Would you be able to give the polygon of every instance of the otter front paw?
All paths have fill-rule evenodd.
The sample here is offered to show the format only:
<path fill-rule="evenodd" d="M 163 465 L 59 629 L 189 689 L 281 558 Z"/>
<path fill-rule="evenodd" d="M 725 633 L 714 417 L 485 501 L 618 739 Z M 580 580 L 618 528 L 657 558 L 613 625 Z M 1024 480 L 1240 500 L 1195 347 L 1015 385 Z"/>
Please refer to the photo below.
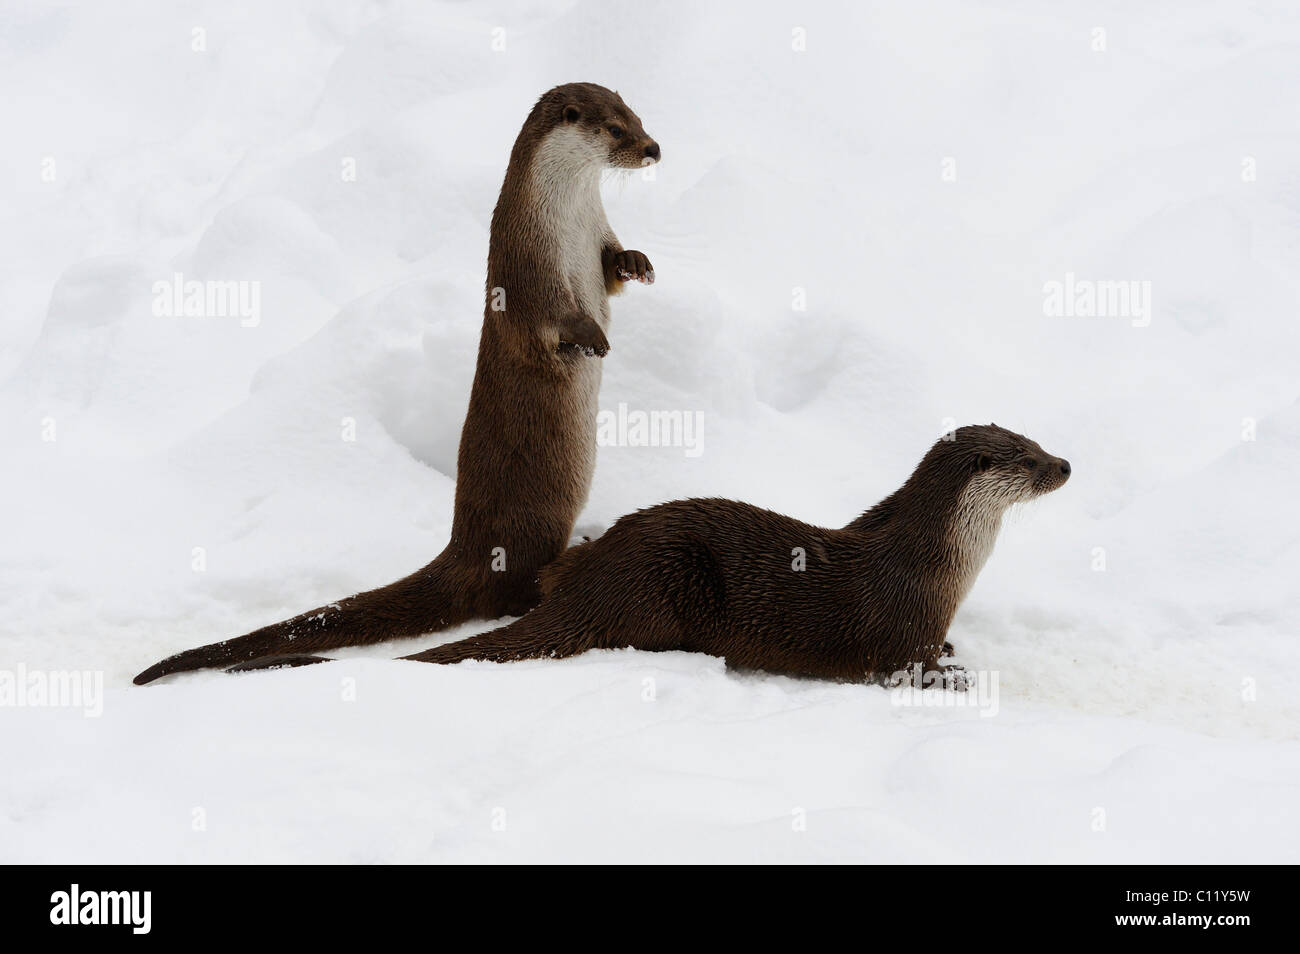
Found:
<path fill-rule="evenodd" d="M 940 657 L 952 657 L 956 655 L 955 649 L 951 643 L 946 640 L 942 645 L 940 653 Z"/>
<path fill-rule="evenodd" d="M 927 675 L 937 674 L 939 680 L 935 683 L 936 687 L 954 691 L 965 691 L 973 687 L 976 681 L 974 674 L 961 666 L 952 664 L 936 665 Z"/>
<path fill-rule="evenodd" d="M 919 690 L 924 689 L 936 689 L 958 691 L 964 691 L 973 687 L 976 683 L 975 676 L 963 667 L 955 664 L 941 664 L 937 659 L 924 663 L 915 663 L 907 668 L 896 671 L 886 679 L 885 684 L 891 688 L 906 687 Z"/>
<path fill-rule="evenodd" d="M 612 263 L 615 275 L 620 280 L 625 282 L 635 280 L 648 285 L 655 282 L 655 273 L 652 265 L 645 254 L 635 250 L 623 250 L 614 254 Z"/>
<path fill-rule="evenodd" d="M 610 350 L 608 339 L 598 324 L 587 315 L 574 314 L 564 317 L 559 323 L 560 350 L 575 349 L 589 356 L 604 357 Z"/>

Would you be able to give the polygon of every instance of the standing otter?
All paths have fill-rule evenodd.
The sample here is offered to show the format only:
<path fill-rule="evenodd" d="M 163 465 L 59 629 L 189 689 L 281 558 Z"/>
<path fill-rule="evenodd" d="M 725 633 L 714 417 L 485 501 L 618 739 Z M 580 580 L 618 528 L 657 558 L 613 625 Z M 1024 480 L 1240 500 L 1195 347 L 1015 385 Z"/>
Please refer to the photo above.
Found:
<path fill-rule="evenodd" d="M 491 225 L 485 307 L 475 376 L 459 448 L 454 517 L 449 545 L 433 562 L 405 578 L 238 637 L 177 654 L 141 672 L 133 681 L 140 685 L 167 674 L 270 656 L 366 644 L 435 631 L 471 619 L 523 614 L 539 601 L 537 570 L 563 552 L 589 490 L 595 466 L 597 401 L 602 367 L 595 359 L 608 353 L 609 297 L 626 281 L 654 282 L 653 266 L 643 253 L 623 249 L 607 221 L 598 189 L 603 168 L 638 168 L 660 160 L 660 148 L 617 93 L 595 84 L 577 83 L 557 87 L 540 96 L 516 139 Z"/>
<path fill-rule="evenodd" d="M 995 425 L 962 427 L 936 442 L 902 487 L 842 529 L 825 529 L 743 503 L 718 498 L 669 502 L 620 518 L 600 539 L 571 548 L 541 572 L 542 602 L 534 611 L 504 627 L 403 658 L 445 664 L 471 659 L 501 661 L 572 656 L 597 647 L 695 651 L 722 657 L 732 666 L 839 680 L 893 675 L 921 663 L 926 671 L 960 675 L 959 667 L 939 664 L 953 649 L 944 641 L 951 621 L 992 550 L 1004 513 L 1010 506 L 1058 489 L 1070 477 L 1070 463 L 1046 453 L 1036 442 Z M 322 660 L 305 656 L 240 667 L 268 668 L 267 664 L 302 665 Z"/>

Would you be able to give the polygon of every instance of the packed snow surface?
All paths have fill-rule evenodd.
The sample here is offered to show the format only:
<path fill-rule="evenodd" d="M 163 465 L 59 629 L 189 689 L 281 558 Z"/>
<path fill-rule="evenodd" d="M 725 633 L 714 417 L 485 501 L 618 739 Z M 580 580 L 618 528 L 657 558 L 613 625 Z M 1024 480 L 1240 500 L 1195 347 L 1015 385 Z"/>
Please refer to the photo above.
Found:
<path fill-rule="evenodd" d="M 12 689 L 0 709 L 0 861 L 836 861 L 1300 861 L 1300 664 L 1300 126 L 1300 11 L 1288 3 L 863 3 L 637 4 L 632 15 L 603 3 L 14 3 L 0 11 L 3 226 L 0 232 L 0 676 Z M 166 654 L 235 634 L 404 575 L 443 549 L 450 527 L 457 441 L 474 371 L 490 214 L 518 126 L 542 90 L 577 79 L 617 88 L 664 150 L 655 175 L 612 175 L 603 187 L 608 217 L 625 245 L 648 253 L 659 279 L 616 298 L 601 407 L 701 414 L 697 447 L 603 446 L 580 533 L 598 533 L 627 511 L 684 496 L 730 496 L 826 526 L 841 526 L 898 486 L 937 436 L 956 424 L 998 422 L 1073 462 L 1065 488 L 1014 513 L 950 633 L 963 665 L 998 678 L 995 705 L 961 706 L 941 692 L 910 706 L 884 689 L 730 671 L 714 657 L 623 651 L 509 665 L 421 666 L 389 658 L 490 627 L 487 621 L 419 640 L 341 652 L 333 665 L 233 677 L 205 672 L 132 688 L 130 676 Z M 170 312 L 159 282 L 237 282 L 249 297 L 213 317 Z M 33 686 L 68 671 L 102 674 L 103 696 L 79 706 L 42 706 Z M 1081 291 L 1121 282 L 1132 294 L 1120 314 L 1090 317 Z"/>

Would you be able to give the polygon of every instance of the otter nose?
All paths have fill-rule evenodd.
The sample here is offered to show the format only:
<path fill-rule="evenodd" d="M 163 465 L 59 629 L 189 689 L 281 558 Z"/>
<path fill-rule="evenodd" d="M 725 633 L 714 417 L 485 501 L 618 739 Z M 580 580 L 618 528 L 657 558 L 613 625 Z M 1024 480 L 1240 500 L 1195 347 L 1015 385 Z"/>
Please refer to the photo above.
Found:
<path fill-rule="evenodd" d="M 1062 459 L 1059 464 L 1059 468 L 1062 475 L 1066 477 L 1069 477 L 1071 473 L 1071 466 L 1068 460 Z"/>
<path fill-rule="evenodd" d="M 660 147 L 657 142 L 652 141 L 644 147 L 644 155 L 649 158 L 656 161 L 660 160 L 661 152 Z"/>

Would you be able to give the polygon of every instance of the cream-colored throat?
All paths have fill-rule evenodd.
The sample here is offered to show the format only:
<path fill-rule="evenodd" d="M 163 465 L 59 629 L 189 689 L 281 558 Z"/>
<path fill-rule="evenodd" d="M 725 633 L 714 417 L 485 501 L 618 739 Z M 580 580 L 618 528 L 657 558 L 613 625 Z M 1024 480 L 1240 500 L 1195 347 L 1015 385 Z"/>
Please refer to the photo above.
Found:
<path fill-rule="evenodd" d="M 603 222 L 604 214 L 600 193 L 600 182 L 603 160 L 598 150 L 573 126 L 556 127 L 543 139 L 534 154 L 531 165 L 531 176 L 535 200 L 549 212 L 557 225 L 573 227 Z"/>
<path fill-rule="evenodd" d="M 575 126 L 558 127 L 545 137 L 534 154 L 531 170 L 533 200 L 537 206 L 539 223 L 546 234 L 544 240 L 553 243 L 554 258 L 577 304 L 598 320 L 603 317 L 605 294 L 601 251 L 608 229 L 600 193 L 600 182 L 603 160 L 599 150 L 586 140 Z"/>
<path fill-rule="evenodd" d="M 981 474 L 974 477 L 967 483 L 955 507 L 949 527 L 949 552 L 956 575 L 957 596 L 960 600 L 967 594 L 991 554 L 1001 527 L 1003 515 L 1013 500 L 1005 481 L 986 474 Z"/>

